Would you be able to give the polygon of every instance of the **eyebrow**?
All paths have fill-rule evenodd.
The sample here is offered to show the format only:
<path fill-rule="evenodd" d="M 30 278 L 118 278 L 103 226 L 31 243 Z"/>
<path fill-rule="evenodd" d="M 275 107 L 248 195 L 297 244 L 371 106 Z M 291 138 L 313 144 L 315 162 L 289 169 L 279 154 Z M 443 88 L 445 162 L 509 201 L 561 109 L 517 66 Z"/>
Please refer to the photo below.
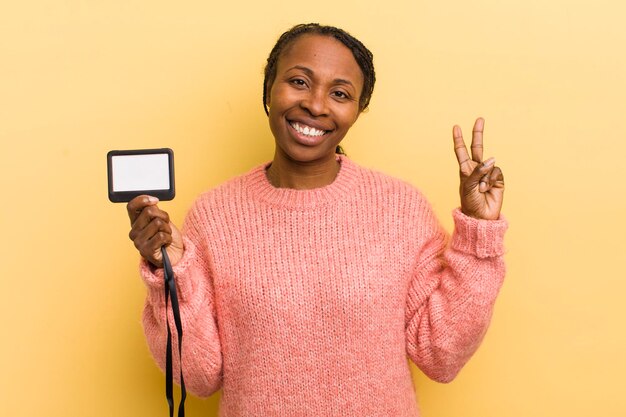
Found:
<path fill-rule="evenodd" d="M 309 68 L 304 66 L 299 65 L 295 65 L 287 70 L 286 72 L 290 71 L 294 69 L 298 69 L 302 71 L 308 75 L 308 76 L 312 77 L 314 76 L 314 72 Z M 349 85 L 355 88 L 353 83 L 351 81 L 339 78 L 333 80 L 334 83 L 338 84 L 342 84 Z"/>

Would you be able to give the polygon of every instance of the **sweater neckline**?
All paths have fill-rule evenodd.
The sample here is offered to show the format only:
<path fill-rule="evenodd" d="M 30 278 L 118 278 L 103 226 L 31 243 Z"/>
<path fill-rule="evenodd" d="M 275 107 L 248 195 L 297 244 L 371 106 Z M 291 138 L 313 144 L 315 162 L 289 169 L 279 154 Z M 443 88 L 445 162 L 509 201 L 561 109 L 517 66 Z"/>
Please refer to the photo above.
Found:
<path fill-rule="evenodd" d="M 336 159 L 341 166 L 333 182 L 323 187 L 302 190 L 289 188 L 279 188 L 272 185 L 266 175 L 267 168 L 271 165 L 271 160 L 253 169 L 244 179 L 247 188 L 253 198 L 274 206 L 288 209 L 309 208 L 325 205 L 346 197 L 350 194 L 356 182 L 357 176 L 357 166 L 344 155 L 337 155 Z"/>

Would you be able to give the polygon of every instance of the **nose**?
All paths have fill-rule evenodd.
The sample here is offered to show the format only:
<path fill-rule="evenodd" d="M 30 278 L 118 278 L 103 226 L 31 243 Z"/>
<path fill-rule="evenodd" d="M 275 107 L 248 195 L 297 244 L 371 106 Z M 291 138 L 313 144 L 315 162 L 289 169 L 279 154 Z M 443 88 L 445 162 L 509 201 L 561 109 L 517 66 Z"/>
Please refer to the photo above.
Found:
<path fill-rule="evenodd" d="M 303 98 L 300 105 L 304 109 L 308 111 L 311 115 L 316 117 L 328 115 L 329 110 L 328 107 L 327 97 L 326 94 L 318 89 L 314 90 L 310 90 L 306 97 Z"/>

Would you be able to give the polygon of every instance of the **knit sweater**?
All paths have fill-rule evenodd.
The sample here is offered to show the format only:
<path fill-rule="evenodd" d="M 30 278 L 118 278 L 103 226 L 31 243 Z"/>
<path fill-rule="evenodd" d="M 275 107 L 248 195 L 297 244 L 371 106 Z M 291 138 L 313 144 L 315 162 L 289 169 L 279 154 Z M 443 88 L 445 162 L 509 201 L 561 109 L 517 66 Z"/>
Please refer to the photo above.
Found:
<path fill-rule="evenodd" d="M 332 184 L 317 189 L 299 190 L 273 187 L 266 177 L 266 163 L 199 196 L 187 215 L 183 229 L 184 257 L 174 266 L 184 331 L 182 361 L 187 390 L 199 396 L 208 396 L 222 388 L 219 417 L 278 416 L 414 417 L 420 416 L 407 355 L 429 378 L 449 383 L 478 348 L 490 321 L 493 306 L 504 277 L 503 238 L 507 225 L 506 220 L 477 220 L 454 210 L 455 230 L 449 239 L 418 189 L 402 181 L 362 167 L 339 155 L 340 171 Z M 141 272 L 148 289 L 143 321 L 146 338 L 156 362 L 164 369 L 166 337 L 163 273 L 142 260 Z M 174 342 L 174 375 L 178 375 L 178 354 Z"/>

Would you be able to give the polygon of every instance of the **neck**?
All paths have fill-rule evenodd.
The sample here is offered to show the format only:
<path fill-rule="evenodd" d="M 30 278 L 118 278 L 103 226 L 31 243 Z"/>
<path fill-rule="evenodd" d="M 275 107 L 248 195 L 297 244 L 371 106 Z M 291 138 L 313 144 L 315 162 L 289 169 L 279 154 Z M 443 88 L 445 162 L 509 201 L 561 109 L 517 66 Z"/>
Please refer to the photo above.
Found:
<path fill-rule="evenodd" d="M 285 159 L 276 155 L 267 171 L 267 178 L 272 185 L 277 188 L 306 189 L 311 189 L 323 187 L 331 184 L 335 179 L 340 169 L 340 165 L 333 153 L 330 157 L 319 161 L 305 162 L 301 162 Z"/>

